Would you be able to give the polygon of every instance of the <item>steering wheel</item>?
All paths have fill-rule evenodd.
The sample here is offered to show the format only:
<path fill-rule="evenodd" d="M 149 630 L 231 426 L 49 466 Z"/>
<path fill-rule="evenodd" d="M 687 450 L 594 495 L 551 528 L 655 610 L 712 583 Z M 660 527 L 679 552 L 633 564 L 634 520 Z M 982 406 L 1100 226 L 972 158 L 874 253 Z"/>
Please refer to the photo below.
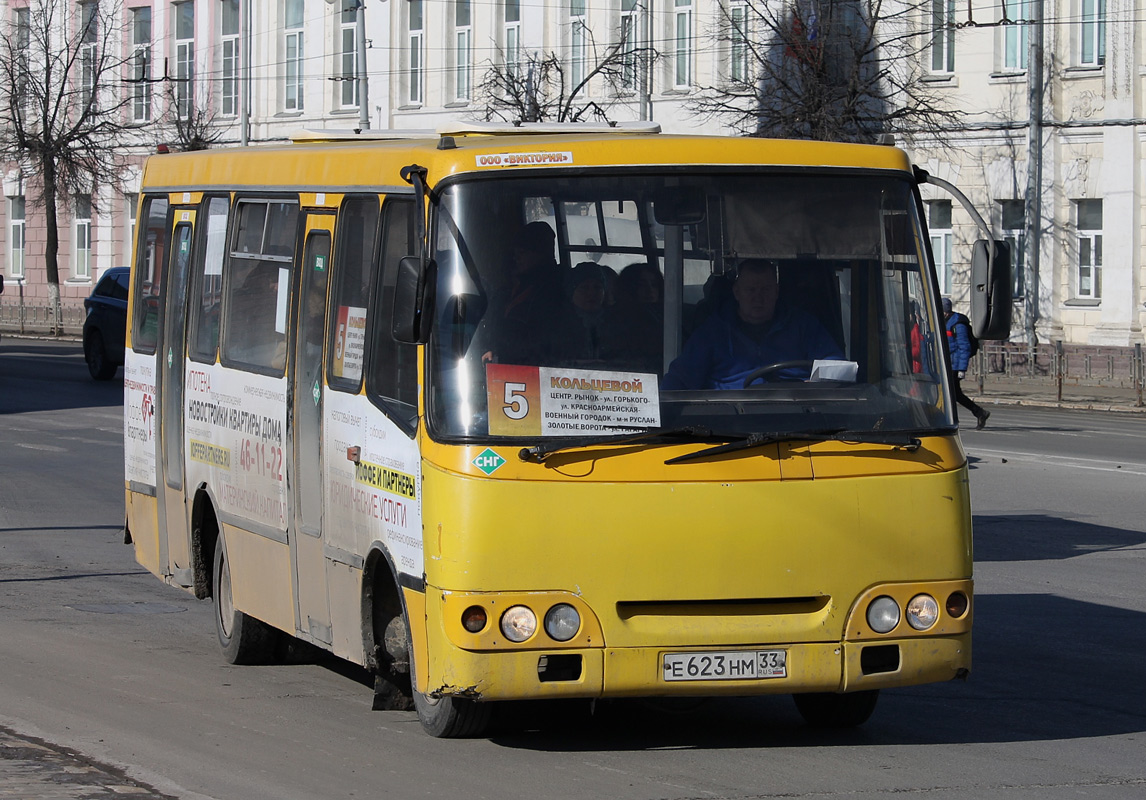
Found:
<path fill-rule="evenodd" d="M 743 388 L 747 388 L 756 380 L 770 373 L 785 369 L 802 368 L 806 369 L 810 371 L 813 365 L 813 361 L 809 360 L 787 360 L 766 365 L 753 371 L 746 376 L 743 383 Z"/>

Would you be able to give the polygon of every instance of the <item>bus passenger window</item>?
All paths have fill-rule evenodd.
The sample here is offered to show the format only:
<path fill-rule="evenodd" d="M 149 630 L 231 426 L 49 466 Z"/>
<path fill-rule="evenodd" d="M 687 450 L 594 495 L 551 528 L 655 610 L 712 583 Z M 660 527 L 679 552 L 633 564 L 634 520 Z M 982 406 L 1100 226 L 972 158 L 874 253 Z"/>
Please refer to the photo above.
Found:
<path fill-rule="evenodd" d="M 167 224 L 168 202 L 166 197 L 150 197 L 145 200 L 143 216 L 146 222 L 139 234 L 135 272 L 136 290 L 133 317 L 132 345 L 136 352 L 155 353 L 158 336 L 158 322 L 164 275 L 169 236 Z"/>
<path fill-rule="evenodd" d="M 222 277 L 229 204 L 226 197 L 211 197 L 207 202 L 205 233 L 200 227 L 205 242 L 198 250 L 198 259 L 194 266 L 190 312 L 191 316 L 190 353 L 193 360 L 214 364 L 217 355 L 222 297 Z"/>
<path fill-rule="evenodd" d="M 334 258 L 334 304 L 331 314 L 331 330 L 328 339 L 328 383 L 334 388 L 357 393 L 361 386 L 367 326 L 367 308 L 379 214 L 379 198 L 375 195 L 348 197 L 340 210 L 336 224 L 337 237 Z"/>
<path fill-rule="evenodd" d="M 285 366 L 287 319 L 289 307 L 290 272 L 294 255 L 282 252 L 282 243 L 288 235 L 292 244 L 296 233 L 298 208 L 296 203 L 245 200 L 238 203 L 235 242 L 225 270 L 225 320 L 223 328 L 223 355 L 225 361 L 254 368 L 259 371 L 281 374 Z M 272 224 L 280 228 L 289 228 L 289 232 L 269 230 Z"/>
<path fill-rule="evenodd" d="M 414 345 L 400 343 L 394 340 L 391 333 L 395 287 L 399 260 L 415 251 L 414 224 L 415 204 L 407 201 L 388 200 L 383 208 L 381 278 L 376 289 L 375 306 L 377 319 L 370 354 L 367 389 L 370 397 L 391 411 L 391 416 L 412 430 L 417 417 L 418 348 Z"/>

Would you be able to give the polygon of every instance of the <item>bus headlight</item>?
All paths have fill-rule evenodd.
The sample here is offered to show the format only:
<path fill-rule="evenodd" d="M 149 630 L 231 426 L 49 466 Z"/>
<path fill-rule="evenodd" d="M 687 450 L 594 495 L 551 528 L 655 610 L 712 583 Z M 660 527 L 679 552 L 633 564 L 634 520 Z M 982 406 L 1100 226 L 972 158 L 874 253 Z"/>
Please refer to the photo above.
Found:
<path fill-rule="evenodd" d="M 900 618 L 900 611 L 897 603 L 887 595 L 878 597 L 872 601 L 867 610 L 867 621 L 872 630 L 878 633 L 888 633 L 897 626 Z"/>
<path fill-rule="evenodd" d="M 533 611 L 523 605 L 517 605 L 506 610 L 501 617 L 500 627 L 506 638 L 515 643 L 520 643 L 529 639 L 536 632 L 537 624 L 537 618 Z"/>
<path fill-rule="evenodd" d="M 576 635 L 580 627 L 581 622 L 579 614 L 575 608 L 568 604 L 562 603 L 554 606 L 546 613 L 544 624 L 547 634 L 556 641 L 563 642 L 568 641 Z"/>
<path fill-rule="evenodd" d="M 919 631 L 927 630 L 935 624 L 938 618 L 938 604 L 934 598 L 926 594 L 919 594 L 912 598 L 906 606 L 906 618 L 911 627 Z"/>

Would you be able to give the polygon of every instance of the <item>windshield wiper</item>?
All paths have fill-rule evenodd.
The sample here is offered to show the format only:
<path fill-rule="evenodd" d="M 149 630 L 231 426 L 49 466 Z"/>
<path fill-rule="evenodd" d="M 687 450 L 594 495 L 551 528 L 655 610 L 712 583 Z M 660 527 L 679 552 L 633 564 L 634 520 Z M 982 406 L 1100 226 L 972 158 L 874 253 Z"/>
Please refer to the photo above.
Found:
<path fill-rule="evenodd" d="M 541 463 L 548 456 L 562 451 L 600 445 L 621 445 L 635 443 L 659 437 L 687 437 L 707 439 L 714 437 L 713 432 L 705 427 L 695 426 L 684 426 L 672 428 L 658 428 L 632 433 L 593 436 L 574 439 L 564 439 L 521 449 L 518 454 L 520 460 Z M 722 435 L 716 438 L 729 438 Z"/>
<path fill-rule="evenodd" d="M 900 433 L 883 433 L 876 431 L 850 431 L 846 429 L 835 428 L 804 432 L 776 432 L 754 433 L 741 440 L 703 449 L 666 460 L 664 464 L 675 464 L 709 456 L 749 449 L 761 446 L 783 442 L 805 442 L 838 441 L 850 443 L 867 443 L 895 445 L 915 452 L 921 445 L 921 441 L 918 437 Z"/>

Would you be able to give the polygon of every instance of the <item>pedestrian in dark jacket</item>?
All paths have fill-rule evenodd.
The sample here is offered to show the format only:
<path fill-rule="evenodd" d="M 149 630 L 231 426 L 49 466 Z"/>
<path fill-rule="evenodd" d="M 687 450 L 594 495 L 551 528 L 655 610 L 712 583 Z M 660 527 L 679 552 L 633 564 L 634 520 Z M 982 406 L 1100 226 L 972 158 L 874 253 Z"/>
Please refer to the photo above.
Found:
<path fill-rule="evenodd" d="M 954 312 L 950 298 L 943 297 L 942 304 L 944 313 L 951 368 L 950 379 L 957 403 L 969 409 L 977 420 L 976 429 L 982 429 L 991 413 L 967 397 L 962 390 L 961 381 L 965 376 L 971 357 L 970 323 L 967 317 L 960 313 Z M 957 423 L 957 406 L 955 407 Z"/>

